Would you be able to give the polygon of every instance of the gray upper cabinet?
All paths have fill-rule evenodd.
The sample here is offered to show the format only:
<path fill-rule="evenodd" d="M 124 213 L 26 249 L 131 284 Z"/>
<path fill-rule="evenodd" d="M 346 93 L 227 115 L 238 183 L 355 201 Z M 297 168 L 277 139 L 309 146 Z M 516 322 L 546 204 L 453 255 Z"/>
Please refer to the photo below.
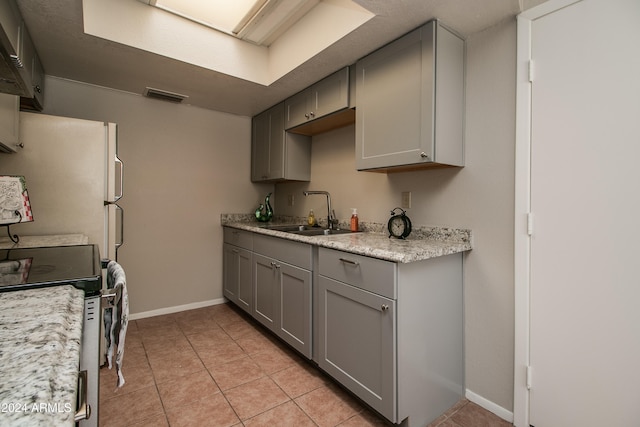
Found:
<path fill-rule="evenodd" d="M 345 67 L 285 101 L 285 128 L 290 129 L 336 112 L 340 111 L 349 107 L 349 68 Z"/>
<path fill-rule="evenodd" d="M 310 142 L 310 137 L 286 132 L 284 128 L 284 103 L 281 103 L 254 117 L 252 121 L 252 155 L 251 178 L 253 182 L 306 181 L 310 180 L 311 147 Z"/>
<path fill-rule="evenodd" d="M 15 152 L 17 148 L 19 133 L 19 98 L 14 95 L 16 89 L 16 85 L 12 77 L 12 72 L 7 63 L 7 59 L 0 60 L 0 96 L 0 151 L 6 153 Z M 20 29 L 20 20 L 19 13 L 13 2 L 5 1 L 0 1 L 0 55 L 5 56 L 17 52 L 18 48 Z M 7 51 L 12 49 L 12 53 Z"/>
<path fill-rule="evenodd" d="M 44 70 L 29 34 L 23 23 L 23 35 L 22 58 L 30 84 L 28 93 L 21 98 L 21 108 L 26 109 L 41 111 L 43 107 L 44 97 Z"/>
<path fill-rule="evenodd" d="M 464 41 L 434 20 L 356 62 L 356 88 L 357 98 L 356 121 L 356 164 L 358 170 L 403 170 L 439 166 L 464 166 L 463 132 L 464 96 Z"/>
<path fill-rule="evenodd" d="M 43 80 L 44 72 L 31 38 L 14 0 L 0 2 L 0 56 L 2 60 L 0 64 L 0 92 L 24 97 L 26 106 L 32 109 L 42 110 Z M 27 102 L 26 99 L 33 100 Z"/>
<path fill-rule="evenodd" d="M 13 53 L 18 52 L 19 46 L 21 19 L 20 13 L 14 1 L 5 1 L 0 2 L 0 26 L 3 31 L 0 35 L 3 38 L 2 43 L 6 50 L 10 45 L 13 50 Z M 8 40 L 8 45 L 5 44 Z"/>
<path fill-rule="evenodd" d="M 15 95 L 4 94 L 0 94 L 0 152 L 5 153 L 11 153 L 16 152 L 19 146 L 19 97 Z"/>

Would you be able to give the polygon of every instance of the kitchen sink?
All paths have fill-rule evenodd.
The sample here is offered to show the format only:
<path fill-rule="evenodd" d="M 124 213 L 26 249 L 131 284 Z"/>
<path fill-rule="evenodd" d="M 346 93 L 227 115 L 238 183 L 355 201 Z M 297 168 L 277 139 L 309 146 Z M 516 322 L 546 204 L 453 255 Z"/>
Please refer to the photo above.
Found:
<path fill-rule="evenodd" d="M 289 231 L 290 233 L 295 234 L 310 236 L 316 236 L 333 235 L 353 233 L 349 230 L 341 229 L 333 229 L 311 228 L 305 228 L 307 229 L 299 230 Z"/>
<path fill-rule="evenodd" d="M 287 224 L 285 225 L 266 225 L 264 228 L 272 230 L 285 232 L 300 231 L 311 229 L 312 228 L 304 225 Z"/>
<path fill-rule="evenodd" d="M 268 229 L 301 235 L 312 236 L 334 235 L 352 233 L 350 230 L 344 229 L 325 229 L 318 227 L 312 227 L 304 225 L 293 225 L 290 224 L 286 225 L 268 225 L 264 227 Z"/>

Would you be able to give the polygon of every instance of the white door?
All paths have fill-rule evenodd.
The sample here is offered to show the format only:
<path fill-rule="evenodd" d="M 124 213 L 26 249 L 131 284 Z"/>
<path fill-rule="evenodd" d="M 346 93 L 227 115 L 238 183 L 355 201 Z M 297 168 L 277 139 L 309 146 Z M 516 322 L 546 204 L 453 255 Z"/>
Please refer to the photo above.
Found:
<path fill-rule="evenodd" d="M 568 5 L 566 1 L 550 1 L 564 6 L 554 11 L 546 11 L 530 21 L 530 53 L 532 61 L 530 104 L 530 210 L 533 214 L 532 233 L 529 242 L 529 363 L 530 367 L 529 424 L 538 427 L 571 426 L 640 426 L 640 300 L 640 277 L 637 266 L 640 261 L 640 35 L 640 0 L 584 0 Z"/>

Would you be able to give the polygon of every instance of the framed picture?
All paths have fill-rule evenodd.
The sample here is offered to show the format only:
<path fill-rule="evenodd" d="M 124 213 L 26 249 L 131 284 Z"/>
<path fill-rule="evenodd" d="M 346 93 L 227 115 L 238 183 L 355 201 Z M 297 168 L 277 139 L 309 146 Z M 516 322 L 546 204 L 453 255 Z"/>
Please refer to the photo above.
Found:
<path fill-rule="evenodd" d="M 6 225 L 24 222 L 29 222 L 33 221 L 33 216 L 27 191 L 25 180 L 24 176 L 0 176 L 0 225 Z"/>

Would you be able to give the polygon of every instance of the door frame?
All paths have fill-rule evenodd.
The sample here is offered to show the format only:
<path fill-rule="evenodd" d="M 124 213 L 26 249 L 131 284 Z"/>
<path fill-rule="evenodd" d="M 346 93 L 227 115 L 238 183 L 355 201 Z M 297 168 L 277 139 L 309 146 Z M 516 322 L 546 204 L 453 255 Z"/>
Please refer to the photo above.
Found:
<path fill-rule="evenodd" d="M 529 427 L 529 391 L 528 382 L 530 359 L 530 252 L 531 238 L 529 232 L 531 205 L 531 105 L 532 99 L 529 63 L 531 59 L 531 34 L 533 21 L 582 0 L 548 0 L 547 2 L 523 12 L 517 16 L 516 92 L 516 132 L 515 165 L 514 240 L 514 306 L 515 311 L 514 340 L 514 426 L 519 427 Z"/>

